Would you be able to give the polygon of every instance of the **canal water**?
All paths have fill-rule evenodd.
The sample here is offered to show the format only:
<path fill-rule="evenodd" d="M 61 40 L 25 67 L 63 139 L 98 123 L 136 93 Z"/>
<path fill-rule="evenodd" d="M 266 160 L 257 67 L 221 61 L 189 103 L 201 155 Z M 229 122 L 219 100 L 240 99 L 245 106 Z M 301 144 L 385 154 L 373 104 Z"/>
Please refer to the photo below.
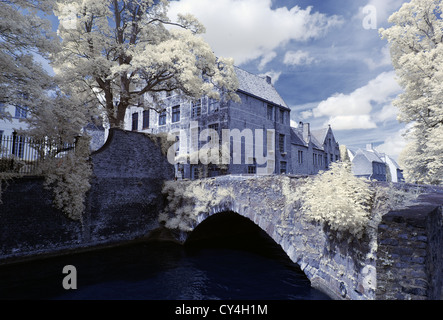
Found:
<path fill-rule="evenodd" d="M 207 239 L 184 246 L 171 242 L 145 242 L 35 261 L 5 266 L 0 266 L 0 299 L 18 299 L 107 300 L 111 299 L 138 300 L 287 300 L 328 300 L 327 296 L 311 287 L 309 281 L 297 265 L 292 263 L 278 245 L 268 239 L 263 238 L 249 242 L 236 236 L 222 241 L 212 241 Z M 75 266 L 77 273 L 77 290 L 64 290 L 62 283 L 67 274 L 63 274 L 63 268 L 67 265 Z"/>

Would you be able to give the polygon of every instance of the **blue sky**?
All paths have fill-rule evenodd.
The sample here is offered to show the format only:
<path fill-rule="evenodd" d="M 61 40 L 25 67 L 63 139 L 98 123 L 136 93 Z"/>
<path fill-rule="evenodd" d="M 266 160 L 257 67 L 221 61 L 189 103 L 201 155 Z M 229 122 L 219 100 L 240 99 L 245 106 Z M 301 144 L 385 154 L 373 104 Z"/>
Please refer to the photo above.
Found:
<path fill-rule="evenodd" d="M 206 26 L 205 38 L 218 56 L 233 57 L 237 66 L 253 73 L 270 75 L 277 90 L 292 110 L 291 120 L 296 124 L 300 121 L 309 122 L 314 129 L 330 124 L 338 141 L 350 148 L 363 147 L 368 143 L 373 143 L 381 152 L 385 152 L 396 158 L 405 144 L 401 136 L 405 126 L 396 120 L 396 109 L 390 103 L 402 91 L 396 81 L 386 41 L 380 38 L 378 29 L 390 27 L 387 20 L 392 13 L 398 10 L 405 1 L 393 0 L 328 0 L 316 1 L 302 0 L 180 0 L 171 2 L 170 14 L 172 18 L 177 12 L 191 12 Z"/>

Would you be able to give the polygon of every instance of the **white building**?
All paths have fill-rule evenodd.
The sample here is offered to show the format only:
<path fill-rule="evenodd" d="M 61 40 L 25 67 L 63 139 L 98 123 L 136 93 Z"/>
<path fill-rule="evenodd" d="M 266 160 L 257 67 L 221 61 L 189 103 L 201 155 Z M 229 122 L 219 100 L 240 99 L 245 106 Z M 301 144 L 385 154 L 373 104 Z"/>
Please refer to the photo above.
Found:
<path fill-rule="evenodd" d="M 368 144 L 365 149 L 352 150 L 348 148 L 348 154 L 352 163 L 352 171 L 355 176 L 362 177 L 372 180 L 395 182 L 404 182 L 402 171 L 396 161 L 388 155 L 384 153 L 380 153 L 374 148 L 373 144 Z"/>

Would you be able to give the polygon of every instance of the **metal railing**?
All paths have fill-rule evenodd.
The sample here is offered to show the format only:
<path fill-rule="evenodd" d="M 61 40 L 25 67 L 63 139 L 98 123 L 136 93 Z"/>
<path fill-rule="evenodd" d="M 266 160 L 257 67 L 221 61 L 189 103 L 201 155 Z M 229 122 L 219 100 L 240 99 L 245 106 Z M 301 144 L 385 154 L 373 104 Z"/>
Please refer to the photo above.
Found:
<path fill-rule="evenodd" d="M 34 175 L 39 173 L 39 166 L 43 160 L 49 157 L 62 157 L 75 149 L 75 143 L 69 144 L 56 144 L 45 139 L 38 140 L 24 135 L 20 135 L 14 131 L 12 135 L 0 135 L 0 172 L 15 173 L 23 175 Z"/>

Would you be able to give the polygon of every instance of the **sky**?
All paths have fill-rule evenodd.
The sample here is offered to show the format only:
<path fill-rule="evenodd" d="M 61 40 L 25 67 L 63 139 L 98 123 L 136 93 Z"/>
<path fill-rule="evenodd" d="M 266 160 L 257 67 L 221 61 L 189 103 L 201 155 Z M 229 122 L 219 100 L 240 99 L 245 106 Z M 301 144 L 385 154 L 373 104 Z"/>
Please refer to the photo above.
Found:
<path fill-rule="evenodd" d="M 395 73 L 390 59 L 388 43 L 379 36 L 379 28 L 389 28 L 388 17 L 408 1 L 392 0 L 324 0 L 318 1 L 304 0 L 171 0 L 169 14 L 172 19 L 179 13 L 192 13 L 207 29 L 203 36 L 217 56 L 233 57 L 236 66 L 252 73 L 271 76 L 274 86 L 291 109 L 291 121 L 294 126 L 301 121 L 310 123 L 314 130 L 330 125 L 338 142 L 350 148 L 365 148 L 366 144 L 372 143 L 379 152 L 385 152 L 396 159 L 406 144 L 402 136 L 406 126 L 396 120 L 397 110 L 391 103 L 402 91 L 395 79 Z"/>

